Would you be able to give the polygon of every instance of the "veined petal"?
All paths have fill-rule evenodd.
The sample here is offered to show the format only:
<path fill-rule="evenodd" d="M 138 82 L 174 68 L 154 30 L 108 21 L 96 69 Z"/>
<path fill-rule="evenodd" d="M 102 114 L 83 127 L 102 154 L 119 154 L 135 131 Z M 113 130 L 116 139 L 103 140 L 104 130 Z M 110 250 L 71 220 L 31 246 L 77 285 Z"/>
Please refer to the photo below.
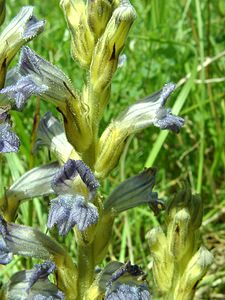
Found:
<path fill-rule="evenodd" d="M 33 269 L 24 271 L 18 272 L 11 277 L 7 289 L 7 299 L 11 300 L 16 299 L 38 299 L 42 300 L 57 299 L 61 300 L 65 299 L 63 293 L 52 283 L 48 279 L 48 275 L 54 271 L 55 265 L 51 261 L 47 261 L 39 265 L 35 265 Z"/>
<path fill-rule="evenodd" d="M 91 203 L 87 203 L 84 198 L 80 195 L 71 195 L 67 194 L 65 195 L 61 195 L 51 201 L 51 206 L 49 214 L 47 226 L 51 228 L 55 225 L 57 225 L 60 235 L 66 235 L 76 224 L 81 232 L 85 230 L 91 225 L 96 223 L 98 219 L 98 211 L 96 207 Z"/>
<path fill-rule="evenodd" d="M 157 193 L 152 192 L 153 187 L 155 183 L 155 179 L 156 169 L 150 168 L 144 171 L 138 175 L 132 177 L 126 180 L 115 189 L 112 193 L 106 200 L 104 203 L 104 208 L 107 212 L 111 211 L 114 213 L 119 213 L 121 212 L 137 206 L 145 203 L 149 204 L 153 211 L 157 213 L 161 205 L 162 205 L 158 199 Z"/>
<path fill-rule="evenodd" d="M 17 152 L 19 148 L 20 144 L 19 138 L 17 137 L 15 133 L 11 131 L 11 128 L 9 124 L 7 123 L 2 123 L 4 124 L 0 124 L 0 153 L 15 152 Z"/>
<path fill-rule="evenodd" d="M 12 223 L 6 223 L 4 219 L 0 215 L 0 237 L 1 241 L 0 246 L 2 245 L 5 247 L 0 247 L 0 258 L 2 258 L 0 264 L 6 264 L 7 258 L 10 262 L 10 256 L 15 255 L 19 255 L 38 258 L 41 259 L 51 259 L 59 256 L 63 257 L 67 255 L 65 250 L 57 242 L 41 232 L 31 227 L 16 224 Z"/>
<path fill-rule="evenodd" d="M 3 60 L 7 66 L 18 51 L 22 45 L 23 45 L 28 41 L 36 37 L 39 33 L 43 31 L 44 26 L 45 22 L 43 21 L 38 21 L 33 15 L 33 6 L 27 6 L 22 8 L 18 14 L 3 31 L 0 36 L 1 42 L 0 51 L 1 55 L 0 60 L 2 66 Z"/>
<path fill-rule="evenodd" d="M 132 105 L 123 113 L 116 120 L 118 126 L 126 129 L 130 128 L 134 132 L 147 127 L 151 125 L 154 125 L 163 129 L 168 129 L 173 131 L 177 133 L 184 124 L 184 120 L 177 116 L 173 115 L 169 109 L 165 109 L 164 106 L 168 97 L 172 93 L 175 88 L 175 84 L 169 83 L 164 86 L 161 90 L 139 101 Z"/>
<path fill-rule="evenodd" d="M 46 145 L 51 151 L 55 153 L 58 159 L 64 162 L 67 161 L 67 160 L 71 153 L 73 149 L 72 145 L 69 143 L 66 137 L 63 126 L 60 123 L 50 112 L 47 112 L 41 120 L 39 124 L 38 130 L 37 133 L 36 148 L 40 147 L 38 146 Z"/>
<path fill-rule="evenodd" d="M 6 197 L 7 197 L 9 201 L 22 201 L 22 200 L 39 196 L 43 196 L 48 195 L 54 192 L 51 187 L 51 182 L 54 176 L 59 169 L 59 165 L 56 161 L 52 163 L 48 164 L 34 168 L 24 174 L 10 187 L 6 193 Z"/>
<path fill-rule="evenodd" d="M 38 86 L 34 81 L 32 77 L 33 76 L 28 75 L 20 78 L 15 85 L 8 86 L 4 88 L 0 91 L 0 94 L 2 94 L 9 98 L 14 100 L 17 110 L 22 110 L 28 98 L 33 95 L 39 95 L 47 91 L 48 87 L 47 86 L 43 84 Z"/>
<path fill-rule="evenodd" d="M 56 106 L 64 106 L 66 99 L 76 98 L 74 90 L 70 80 L 61 70 L 54 66 L 46 60 L 39 56 L 33 51 L 29 47 L 25 46 L 22 50 L 19 63 L 18 68 L 19 73 L 24 76 L 30 75 L 32 79 L 38 87 L 47 86 L 47 89 L 40 93 L 42 97 L 53 102 Z"/>

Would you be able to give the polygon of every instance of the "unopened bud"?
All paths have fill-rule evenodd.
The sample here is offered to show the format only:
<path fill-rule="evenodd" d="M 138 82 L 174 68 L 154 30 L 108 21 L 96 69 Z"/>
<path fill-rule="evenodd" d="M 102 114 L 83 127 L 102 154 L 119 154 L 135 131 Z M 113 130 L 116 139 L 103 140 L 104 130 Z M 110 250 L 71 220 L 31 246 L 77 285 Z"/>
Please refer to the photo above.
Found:
<path fill-rule="evenodd" d="M 91 112 L 92 116 L 96 116 L 100 117 L 109 99 L 108 94 L 104 94 L 109 88 L 111 84 L 112 77 L 115 72 L 117 68 L 118 60 L 120 54 L 125 44 L 126 39 L 131 26 L 135 19 L 136 13 L 133 7 L 129 1 L 122 1 L 118 7 L 114 11 L 110 19 L 104 32 L 101 37 L 96 44 L 91 66 L 90 70 L 89 93 L 89 104 L 91 108 Z M 94 102 L 98 99 L 98 104 Z"/>
<path fill-rule="evenodd" d="M 149 232 L 148 233 L 146 237 L 148 241 L 153 259 L 153 270 L 154 278 L 157 284 L 161 291 L 166 292 L 171 288 L 172 281 L 174 269 L 174 260 L 172 255 L 169 250 L 167 239 L 164 233 L 160 227 L 158 227 L 153 229 Z"/>
<path fill-rule="evenodd" d="M 206 248 L 202 246 L 196 253 L 192 258 L 188 264 L 186 269 L 184 273 L 180 279 L 178 287 L 177 287 L 175 292 L 174 299 L 180 299 L 185 300 L 192 299 L 198 282 L 201 280 L 206 273 L 213 261 L 213 256 Z"/>
<path fill-rule="evenodd" d="M 95 167 L 95 174 L 97 178 L 104 178 L 117 164 L 119 160 L 121 154 L 124 148 L 127 136 L 128 136 L 128 132 L 124 132 L 120 130 L 116 125 L 115 127 L 113 123 L 111 127 L 110 125 L 103 133 L 100 139 L 97 152 L 97 159 L 94 169 Z"/>
<path fill-rule="evenodd" d="M 91 62 L 94 45 L 94 36 L 91 31 L 89 26 L 86 13 L 86 9 L 84 1 L 80 0 L 76 1 L 68 0 L 61 0 L 60 4 L 64 12 L 65 16 L 71 35 L 71 53 L 74 60 L 78 60 L 81 65 L 85 67 L 89 66 Z"/>
<path fill-rule="evenodd" d="M 94 35 L 96 40 L 101 36 L 104 31 L 107 24 L 112 14 L 113 9 L 111 1 L 107 0 L 89 0 L 88 3 L 88 23 Z"/>
<path fill-rule="evenodd" d="M 180 260 L 183 256 L 187 255 L 187 253 L 190 249 L 189 257 L 191 257 L 194 246 L 192 242 L 193 242 L 193 234 L 192 230 L 190 233 L 190 223 L 191 217 L 187 210 L 186 209 L 182 209 L 175 215 L 174 220 L 169 223 L 167 231 L 167 235 L 169 247 L 169 249 L 174 256 L 176 260 Z"/>

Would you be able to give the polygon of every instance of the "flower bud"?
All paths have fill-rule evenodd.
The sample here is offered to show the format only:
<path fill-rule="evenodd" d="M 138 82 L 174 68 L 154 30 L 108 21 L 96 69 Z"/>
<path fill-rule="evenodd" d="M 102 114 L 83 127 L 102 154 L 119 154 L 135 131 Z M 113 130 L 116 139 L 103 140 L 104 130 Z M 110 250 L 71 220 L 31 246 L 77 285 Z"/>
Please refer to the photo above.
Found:
<path fill-rule="evenodd" d="M 193 242 L 194 240 L 193 236 L 194 232 L 191 230 L 190 232 L 190 225 L 191 217 L 189 213 L 186 209 L 183 209 L 176 213 L 176 214 L 173 221 L 172 221 L 168 224 L 167 235 L 169 249 L 173 255 L 176 260 L 180 260 L 185 255 L 186 259 L 191 257 L 195 246 Z"/>
<path fill-rule="evenodd" d="M 85 67 L 89 66 L 91 62 L 94 45 L 94 37 L 92 33 L 88 24 L 86 13 L 86 9 L 85 4 L 83 0 L 61 0 L 60 4 L 64 12 L 65 17 L 69 29 L 71 34 L 71 53 L 74 60 L 78 60 L 81 65 Z"/>
<path fill-rule="evenodd" d="M 101 36 L 104 31 L 107 24 L 112 14 L 113 7 L 111 1 L 107 0 L 88 0 L 88 7 L 87 9 L 88 13 L 87 18 L 88 16 L 88 23 L 91 29 L 94 34 L 96 40 Z"/>
<path fill-rule="evenodd" d="M 51 182 L 59 167 L 58 163 L 55 162 L 48 164 L 34 168 L 30 170 L 24 174 L 17 180 L 13 184 L 6 192 L 6 203 L 1 208 L 4 216 L 7 221 L 14 220 L 15 215 L 19 205 L 23 200 L 32 198 L 40 196 L 44 196 L 54 193 L 51 186 Z"/>
<path fill-rule="evenodd" d="M 124 148 L 127 136 L 128 136 L 128 132 L 121 132 L 120 128 L 119 127 L 118 128 L 116 123 L 112 123 L 111 125 L 107 127 L 105 131 L 103 133 L 99 141 L 97 149 L 97 158 L 96 163 L 94 168 L 95 170 L 95 174 L 97 178 L 104 178 L 117 164 L 119 160 L 121 154 Z"/>
<path fill-rule="evenodd" d="M 206 248 L 202 246 L 196 253 L 189 262 L 186 269 L 184 273 L 180 279 L 179 284 L 175 290 L 174 299 L 177 299 L 188 300 L 193 298 L 194 294 L 197 284 L 203 277 L 206 273 L 213 261 L 213 256 Z"/>
<path fill-rule="evenodd" d="M 153 257 L 153 270 L 154 278 L 157 284 L 161 291 L 166 292 L 171 288 L 174 269 L 174 260 L 172 255 L 169 250 L 167 239 L 164 233 L 160 227 L 159 227 L 152 229 L 146 236 L 146 237 L 148 241 L 151 253 Z"/>
<path fill-rule="evenodd" d="M 120 54 L 125 44 L 126 39 L 131 26 L 134 21 L 136 17 L 136 13 L 129 1 L 121 1 L 120 5 L 115 9 L 108 23 L 104 32 L 101 37 L 96 44 L 90 69 L 89 90 L 89 104 L 91 112 L 91 116 L 99 120 L 109 99 L 110 88 L 112 77 L 115 72 L 117 68 L 118 60 Z"/>
<path fill-rule="evenodd" d="M 2 25 L 5 19 L 6 12 L 5 1 L 6 0 L 0 0 L 0 26 Z"/>

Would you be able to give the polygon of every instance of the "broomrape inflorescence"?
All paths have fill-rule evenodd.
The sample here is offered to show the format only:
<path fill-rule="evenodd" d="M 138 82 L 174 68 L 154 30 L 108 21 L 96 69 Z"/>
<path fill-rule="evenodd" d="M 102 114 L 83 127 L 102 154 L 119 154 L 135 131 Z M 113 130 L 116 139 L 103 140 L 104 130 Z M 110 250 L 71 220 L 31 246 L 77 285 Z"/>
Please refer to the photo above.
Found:
<path fill-rule="evenodd" d="M 124 59 L 123 51 L 128 33 L 136 17 L 136 13 L 129 0 L 94 0 L 90 1 L 76 0 L 61 0 L 61 4 L 71 36 L 71 55 L 87 72 L 87 78 L 81 91 L 76 90 L 67 75 L 40 56 L 24 44 L 39 34 L 43 29 L 44 21 L 38 21 L 33 15 L 33 7 L 24 7 L 2 33 L 0 48 L 1 58 L 0 71 L 1 77 L 0 152 L 18 151 L 19 139 L 10 128 L 9 109 L 22 110 L 31 95 L 38 95 L 43 99 L 52 103 L 63 116 L 64 126 L 49 112 L 41 119 L 38 130 L 35 151 L 41 146 L 47 146 L 55 155 L 58 161 L 31 169 L 10 186 L 1 200 L 0 237 L 0 264 L 9 264 L 15 254 L 46 260 L 32 269 L 15 273 L 2 292 L 2 299 L 147 299 L 151 298 L 143 271 L 135 265 L 112 262 L 99 272 L 94 271 L 106 255 L 111 236 L 114 219 L 121 212 L 145 203 L 156 213 L 165 205 L 153 190 L 156 172 L 154 168 L 147 169 L 120 184 L 107 199 L 103 199 L 99 190 L 101 183 L 117 164 L 129 136 L 151 125 L 178 133 L 184 123 L 183 119 L 172 114 L 171 110 L 164 107 L 168 98 L 175 88 L 174 84 L 168 83 L 159 91 L 131 105 L 106 127 L 103 133 L 99 136 L 99 125 L 110 98 L 112 78 L 118 67 Z M 202 205 L 200 198 L 191 195 L 190 188 L 186 188 L 184 197 L 177 196 L 179 200 L 175 200 L 167 207 L 167 236 L 160 228 L 151 230 L 148 237 L 154 261 L 153 271 L 156 284 L 170 299 L 192 299 L 195 285 L 204 275 L 212 259 L 206 249 L 198 247 L 197 231 L 201 224 Z M 50 203 L 47 226 L 50 230 L 56 225 L 60 235 L 65 235 L 72 229 L 77 247 L 76 262 L 73 261 L 68 251 L 52 238 L 36 229 L 14 223 L 21 202 L 38 196 L 57 195 Z M 7 72 L 8 65 L 22 46 L 18 67 Z M 1 19 L 3 23 L 5 11 L 5 1 L 0 1 Z M 54 282 L 49 281 L 48 276 L 52 273 L 56 274 Z"/>

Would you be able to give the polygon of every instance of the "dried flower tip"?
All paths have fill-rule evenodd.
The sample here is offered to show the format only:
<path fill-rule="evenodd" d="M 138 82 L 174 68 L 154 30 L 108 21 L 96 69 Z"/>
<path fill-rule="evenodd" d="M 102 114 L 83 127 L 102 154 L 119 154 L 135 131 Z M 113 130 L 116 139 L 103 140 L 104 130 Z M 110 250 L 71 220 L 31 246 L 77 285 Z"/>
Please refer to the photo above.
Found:
<path fill-rule="evenodd" d="M 11 128 L 9 124 L 7 123 L 2 123 L 4 124 L 0 124 L 0 153 L 15 152 L 17 152 L 19 148 L 20 144 L 19 138 L 17 137 L 15 133 L 11 131 Z"/>
<path fill-rule="evenodd" d="M 47 228 L 51 228 L 55 225 L 57 225 L 60 235 L 66 235 L 76 224 L 81 232 L 85 230 L 90 226 L 98 221 L 98 217 L 99 217 L 97 208 L 91 203 L 87 203 L 84 198 L 80 195 L 74 195 L 64 194 L 66 195 L 61 195 L 51 201 L 51 206 L 48 219 Z"/>

